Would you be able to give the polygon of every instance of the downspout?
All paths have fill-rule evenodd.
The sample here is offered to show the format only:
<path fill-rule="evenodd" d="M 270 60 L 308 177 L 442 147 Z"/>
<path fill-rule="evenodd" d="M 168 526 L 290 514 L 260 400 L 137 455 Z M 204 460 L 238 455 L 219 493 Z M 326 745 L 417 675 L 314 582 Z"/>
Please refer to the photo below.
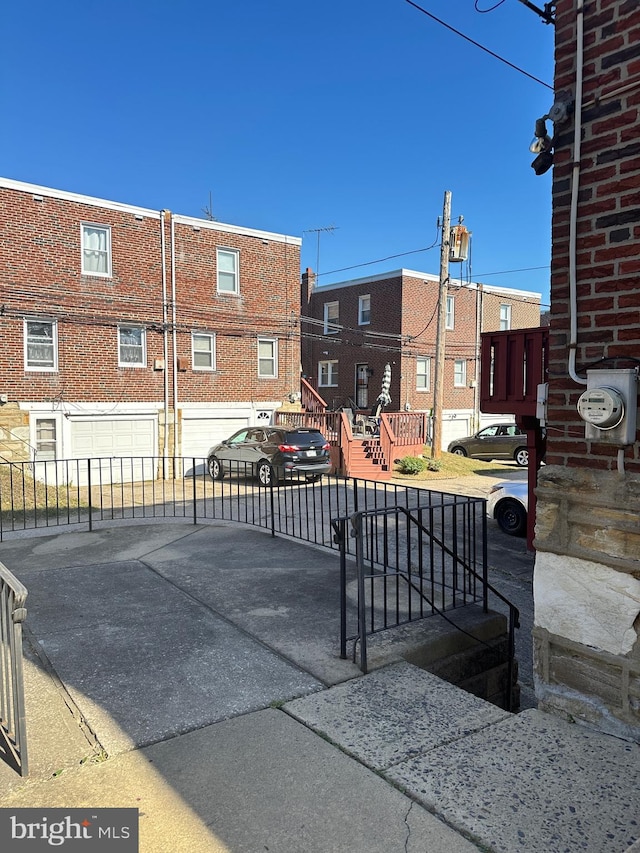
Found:
<path fill-rule="evenodd" d="M 173 392 L 173 457 L 177 459 L 178 439 L 178 384 L 177 341 L 176 318 L 176 273 L 175 250 L 175 222 L 173 216 L 171 218 L 171 293 L 172 313 L 171 322 L 172 326 Z"/>
<path fill-rule="evenodd" d="M 578 376 L 576 372 L 577 326 L 577 230 L 578 199 L 580 180 L 581 138 L 582 126 L 583 74 L 584 22 L 584 0 L 577 0 L 576 37 L 576 79 L 574 113 L 574 135 L 569 238 L 569 296 L 570 334 L 568 360 L 568 370 L 570 378 L 578 384 L 587 385 L 587 380 Z"/>
<path fill-rule="evenodd" d="M 169 409 L 168 364 L 167 293 L 166 258 L 165 217 L 165 210 L 160 211 L 161 233 L 162 290 L 163 314 L 163 358 L 164 362 L 163 379 L 164 417 L 163 462 L 163 473 L 165 480 L 168 476 L 168 443 Z"/>
<path fill-rule="evenodd" d="M 483 326 L 482 322 L 483 302 L 483 285 L 478 282 L 476 294 L 476 329 L 475 352 L 475 372 L 474 376 L 475 380 L 473 410 L 473 432 L 479 431 L 480 427 L 479 398 L 480 390 L 480 353 L 481 335 Z"/>

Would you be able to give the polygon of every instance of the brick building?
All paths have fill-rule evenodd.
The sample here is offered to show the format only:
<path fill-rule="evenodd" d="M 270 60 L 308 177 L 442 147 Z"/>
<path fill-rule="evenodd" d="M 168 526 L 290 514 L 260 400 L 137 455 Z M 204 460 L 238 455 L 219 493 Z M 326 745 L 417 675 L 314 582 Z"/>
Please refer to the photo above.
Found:
<path fill-rule="evenodd" d="M 356 405 L 360 409 L 372 409 L 380 392 L 384 365 L 389 362 L 392 367 L 389 410 L 430 411 L 434 405 L 433 387 L 439 278 L 431 274 L 402 269 L 396 271 L 315 288 L 313 274 L 308 270 L 303 277 L 301 316 L 303 371 L 331 408 Z M 540 294 L 473 283 L 457 283 L 453 278 L 448 285 L 444 384 L 443 447 L 455 438 L 467 435 L 489 420 L 480 421 L 478 389 L 477 385 L 480 332 L 489 330 L 538 326 L 540 319 Z"/>
<path fill-rule="evenodd" d="M 104 456 L 203 456 L 214 442 L 244 425 L 271 421 L 274 412 L 299 390 L 300 349 L 298 336 L 300 239 L 59 191 L 0 178 L 0 294 L 2 341 L 0 352 L 0 458 L 7 460 L 42 460 Z"/>
<path fill-rule="evenodd" d="M 640 740 L 640 448 L 637 430 L 637 370 L 640 348 L 640 7 L 637 0 L 559 0 L 555 5 L 556 54 L 553 147 L 553 221 L 547 463 L 539 473 L 536 535 L 535 596 L 535 643 L 537 692 L 541 707 L 628 738 Z M 607 430 L 588 424 L 578 414 L 577 405 L 582 393 L 605 385 L 621 391 L 625 407 L 618 407 L 620 424 Z"/>

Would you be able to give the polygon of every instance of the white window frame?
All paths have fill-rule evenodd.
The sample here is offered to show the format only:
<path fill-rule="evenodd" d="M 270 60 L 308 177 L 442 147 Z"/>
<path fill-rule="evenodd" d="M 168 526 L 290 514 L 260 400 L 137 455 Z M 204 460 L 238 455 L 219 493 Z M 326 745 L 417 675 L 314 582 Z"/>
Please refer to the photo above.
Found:
<path fill-rule="evenodd" d="M 278 379 L 278 342 L 277 338 L 258 337 L 257 342 L 258 368 L 258 377 L 265 379 Z M 266 357 L 261 354 L 261 345 L 269 344 L 271 348 L 271 355 Z M 272 366 L 272 372 L 263 372 L 262 368 L 263 362 L 269 362 Z"/>
<path fill-rule="evenodd" d="M 134 324 L 122 324 L 118 326 L 118 366 L 126 368 L 146 368 L 147 364 L 146 339 L 146 331 L 145 327 Z M 123 344 L 121 338 L 122 332 L 127 329 L 137 330 L 141 332 L 141 352 L 142 358 L 141 362 L 137 362 L 123 361 L 121 355 L 122 346 L 139 346 L 136 344 Z"/>
<path fill-rule="evenodd" d="M 499 314 L 499 329 L 502 331 L 511 329 L 512 306 L 508 303 L 504 303 L 500 305 Z"/>
<path fill-rule="evenodd" d="M 358 325 L 370 325 L 371 298 L 369 294 L 359 296 L 358 305 Z"/>
<path fill-rule="evenodd" d="M 454 387 L 459 388 L 466 387 L 467 381 L 467 361 L 464 359 L 456 359 L 454 362 Z"/>
<path fill-rule="evenodd" d="M 324 323 L 324 334 L 327 335 L 338 334 L 340 330 L 338 325 L 339 323 L 339 301 L 333 301 L 331 302 L 324 303 L 323 311 Z M 335 306 L 335 317 L 331 317 L 331 311 Z"/>
<path fill-rule="evenodd" d="M 431 357 L 425 357 L 417 357 L 416 362 L 416 390 L 419 392 L 427 392 L 431 391 Z M 421 385 L 418 378 L 422 376 L 426 378 L 425 384 Z M 419 370 L 421 361 L 425 366 L 425 370 Z"/>
<path fill-rule="evenodd" d="M 216 334 L 199 332 L 192 332 L 192 369 L 195 371 L 206 371 L 210 372 L 216 370 Z M 200 365 L 196 364 L 196 353 L 204 353 L 208 354 L 210 363 L 206 365 Z M 210 344 L 207 349 L 196 348 L 196 340 L 200 338 L 203 342 L 206 341 Z"/>
<path fill-rule="evenodd" d="M 338 360 L 326 360 L 318 362 L 318 387 L 338 387 Z"/>
<path fill-rule="evenodd" d="M 87 276 L 107 278 L 112 278 L 112 251 L 111 226 L 101 224 L 86 222 L 82 222 L 81 227 L 81 274 Z M 85 240 L 89 229 L 95 231 L 100 231 L 104 232 L 105 238 L 105 248 L 87 247 Z M 88 269 L 86 261 L 89 254 L 94 257 L 97 253 L 105 257 L 106 263 L 106 271 Z"/>
<path fill-rule="evenodd" d="M 446 317 L 445 326 L 446 330 L 453 330 L 455 325 L 455 296 L 446 296 Z"/>
<path fill-rule="evenodd" d="M 228 295 L 239 295 L 240 289 L 239 250 L 226 247 L 216 247 L 216 266 L 217 292 Z M 221 269 L 221 265 L 220 260 L 222 256 L 229 256 L 233 258 L 233 271 Z M 232 288 L 221 286 L 221 274 L 232 277 Z"/>
<path fill-rule="evenodd" d="M 25 371 L 45 372 L 58 372 L 58 344 L 57 321 L 45 318 L 37 318 L 33 317 L 24 319 L 24 367 Z M 30 341 L 29 328 L 30 324 L 50 325 L 52 335 L 51 339 L 52 357 L 52 364 L 44 364 L 30 363 L 29 356 L 29 345 Z"/>
<path fill-rule="evenodd" d="M 41 462 L 56 461 L 59 457 L 59 443 L 60 439 L 58 418 L 52 414 L 46 415 L 36 415 L 33 419 L 33 440 L 34 462 Z M 51 422 L 53 425 L 53 440 L 40 440 L 38 436 L 39 427 L 42 422 Z M 53 444 L 53 457 L 41 457 L 39 448 L 41 444 Z"/>

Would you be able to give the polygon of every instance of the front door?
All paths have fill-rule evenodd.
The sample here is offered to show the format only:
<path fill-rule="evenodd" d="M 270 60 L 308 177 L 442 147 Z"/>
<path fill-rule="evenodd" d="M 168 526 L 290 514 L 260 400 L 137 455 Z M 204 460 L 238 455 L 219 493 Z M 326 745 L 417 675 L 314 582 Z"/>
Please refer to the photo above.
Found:
<path fill-rule="evenodd" d="M 356 403 L 359 409 L 368 409 L 369 405 L 368 400 L 369 369 L 367 364 L 356 364 L 356 391 L 355 395 Z"/>

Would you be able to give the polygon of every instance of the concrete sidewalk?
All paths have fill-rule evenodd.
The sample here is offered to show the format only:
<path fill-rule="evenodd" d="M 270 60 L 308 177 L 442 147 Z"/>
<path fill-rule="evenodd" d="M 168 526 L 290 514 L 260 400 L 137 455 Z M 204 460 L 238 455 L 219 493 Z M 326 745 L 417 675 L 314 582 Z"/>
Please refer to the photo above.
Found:
<path fill-rule="evenodd" d="M 622 853 L 640 837 L 640 747 L 557 720 L 533 710 L 512 716 L 400 660 L 363 676 L 352 662 L 338 659 L 338 557 L 333 553 L 228 523 L 203 526 L 167 523 L 20 539 L 0 543 L 0 559 L 28 588 L 26 687 L 31 774 L 25 781 L 0 762 L 0 807 L 79 807 L 128 806 L 140 809 L 141 851 L 264 851 L 288 853 L 424 851 L 577 851 Z"/>

